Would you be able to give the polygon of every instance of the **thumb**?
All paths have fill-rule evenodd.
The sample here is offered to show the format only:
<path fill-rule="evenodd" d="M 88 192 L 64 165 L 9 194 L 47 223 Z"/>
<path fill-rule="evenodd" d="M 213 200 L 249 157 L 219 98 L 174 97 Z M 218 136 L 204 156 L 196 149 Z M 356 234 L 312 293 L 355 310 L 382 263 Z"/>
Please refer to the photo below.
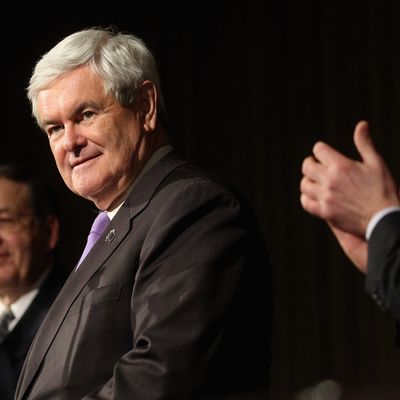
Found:
<path fill-rule="evenodd" d="M 374 164 L 379 161 L 380 157 L 375 148 L 371 138 L 369 134 L 369 129 L 368 122 L 364 121 L 360 121 L 356 126 L 354 134 L 354 142 L 357 149 L 364 163 L 369 164 Z"/>

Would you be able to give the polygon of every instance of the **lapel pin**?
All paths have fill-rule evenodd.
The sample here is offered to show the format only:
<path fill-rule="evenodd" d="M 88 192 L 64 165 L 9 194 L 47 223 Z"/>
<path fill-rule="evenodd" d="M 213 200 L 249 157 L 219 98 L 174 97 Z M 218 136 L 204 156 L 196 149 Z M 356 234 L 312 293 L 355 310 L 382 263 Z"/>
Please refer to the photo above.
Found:
<path fill-rule="evenodd" d="M 115 234 L 115 229 L 111 229 L 113 230 L 109 231 L 105 239 L 105 242 L 111 243 L 112 241 L 115 237 L 116 233 Z"/>

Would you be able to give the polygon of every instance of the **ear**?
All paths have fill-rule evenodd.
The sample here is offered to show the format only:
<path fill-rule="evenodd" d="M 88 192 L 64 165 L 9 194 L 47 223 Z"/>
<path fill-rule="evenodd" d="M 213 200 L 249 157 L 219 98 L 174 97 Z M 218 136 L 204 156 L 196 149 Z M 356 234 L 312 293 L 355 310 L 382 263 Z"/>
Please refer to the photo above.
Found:
<path fill-rule="evenodd" d="M 49 215 L 45 218 L 44 225 L 44 231 L 46 236 L 47 244 L 49 251 L 54 250 L 58 242 L 59 238 L 59 222 L 58 218 L 54 215 Z"/>
<path fill-rule="evenodd" d="M 156 127 L 157 117 L 157 91 L 154 85 L 151 81 L 145 80 L 139 90 L 139 114 L 142 119 L 141 124 L 142 122 L 145 132 L 150 133 L 154 131 Z"/>

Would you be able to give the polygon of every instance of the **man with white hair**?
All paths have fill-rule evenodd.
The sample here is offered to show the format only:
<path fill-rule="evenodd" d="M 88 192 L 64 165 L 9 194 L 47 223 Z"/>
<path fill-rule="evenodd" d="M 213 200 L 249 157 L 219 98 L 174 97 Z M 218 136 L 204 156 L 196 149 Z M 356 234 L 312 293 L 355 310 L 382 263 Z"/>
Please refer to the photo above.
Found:
<path fill-rule="evenodd" d="M 222 398 L 233 395 L 248 397 L 267 393 L 270 358 L 271 312 L 271 286 L 269 260 L 258 224 L 248 203 L 236 189 L 183 160 L 173 148 L 162 123 L 165 111 L 157 70 L 153 56 L 141 40 L 132 35 L 96 28 L 77 32 L 65 38 L 39 60 L 31 77 L 28 94 L 37 123 L 47 135 L 59 171 L 67 186 L 75 193 L 93 202 L 99 211 L 88 244 L 96 234 L 97 240 L 91 249 L 87 249 L 51 309 L 34 342 L 20 378 L 17 399 L 201 399 Z"/>

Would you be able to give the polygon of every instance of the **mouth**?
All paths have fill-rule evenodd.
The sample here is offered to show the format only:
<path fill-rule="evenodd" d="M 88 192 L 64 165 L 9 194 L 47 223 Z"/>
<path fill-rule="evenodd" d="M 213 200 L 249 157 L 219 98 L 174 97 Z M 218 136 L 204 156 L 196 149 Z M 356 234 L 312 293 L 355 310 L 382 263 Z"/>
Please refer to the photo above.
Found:
<path fill-rule="evenodd" d="M 91 155 L 93 156 L 84 157 L 76 159 L 70 163 L 72 169 L 74 169 L 76 167 L 80 166 L 98 158 L 101 154 L 100 152 L 99 154 Z"/>
<path fill-rule="evenodd" d="M 10 253 L 5 252 L 1 253 L 0 254 L 0 268 L 4 262 L 4 261 L 8 259 L 10 255 Z"/>

